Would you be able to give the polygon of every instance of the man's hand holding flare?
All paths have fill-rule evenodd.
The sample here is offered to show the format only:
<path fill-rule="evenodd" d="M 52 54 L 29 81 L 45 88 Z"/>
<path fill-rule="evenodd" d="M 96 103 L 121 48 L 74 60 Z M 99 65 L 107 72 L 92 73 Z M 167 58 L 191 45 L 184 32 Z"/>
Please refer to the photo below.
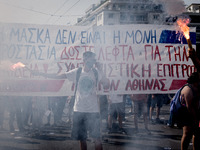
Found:
<path fill-rule="evenodd" d="M 200 61 L 198 57 L 197 56 L 195 49 L 193 47 L 192 49 L 188 48 L 187 54 L 191 59 L 196 68 L 197 68 L 198 72 L 200 71 Z"/>

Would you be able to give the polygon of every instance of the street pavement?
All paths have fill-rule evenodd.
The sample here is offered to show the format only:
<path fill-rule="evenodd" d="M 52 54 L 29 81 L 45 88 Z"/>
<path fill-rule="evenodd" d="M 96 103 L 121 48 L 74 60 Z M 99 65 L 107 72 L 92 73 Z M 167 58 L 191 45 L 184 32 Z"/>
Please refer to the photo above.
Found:
<path fill-rule="evenodd" d="M 104 150 L 180 150 L 180 145 L 182 130 L 175 127 L 174 128 L 170 128 L 166 126 L 167 121 L 169 117 L 169 105 L 164 105 L 161 110 L 161 116 L 160 114 L 161 123 L 149 123 L 149 130 L 151 131 L 151 135 L 146 132 L 145 131 L 142 117 L 139 120 L 139 130 L 137 133 L 134 126 L 134 121 L 133 115 L 126 113 L 126 120 L 123 124 L 127 134 L 116 132 L 109 134 L 107 133 L 105 120 L 103 120 L 102 125 L 102 142 Z M 15 131 L 14 133 L 10 133 L 6 126 L 4 131 L 0 131 L 0 150 L 79 150 L 79 145 L 78 141 L 74 141 L 70 139 L 70 125 L 65 126 L 45 126 L 39 129 L 41 130 L 32 129 L 28 129 L 24 132 L 19 132 Z M 88 139 L 87 144 L 88 142 L 88 150 L 94 150 L 94 143 L 92 139 Z M 190 143 L 189 149 L 192 149 L 192 145 Z"/>

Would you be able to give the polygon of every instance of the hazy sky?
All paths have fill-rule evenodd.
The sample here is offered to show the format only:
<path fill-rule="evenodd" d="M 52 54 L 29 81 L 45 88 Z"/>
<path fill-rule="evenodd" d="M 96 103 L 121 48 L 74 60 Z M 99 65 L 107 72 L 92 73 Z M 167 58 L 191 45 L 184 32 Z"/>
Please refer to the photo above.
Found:
<path fill-rule="evenodd" d="M 71 25 L 75 24 L 78 17 L 82 17 L 84 15 L 85 11 L 90 5 L 94 3 L 97 3 L 101 0 L 0 0 L 0 22 L 24 23 L 33 24 L 41 24 L 62 25 Z M 185 4 L 188 5 L 192 3 L 200 3 L 200 0 L 184 0 Z M 181 0 L 173 0 L 173 2 L 178 1 L 183 1 Z M 169 1 L 167 0 L 161 0 L 164 1 Z"/>

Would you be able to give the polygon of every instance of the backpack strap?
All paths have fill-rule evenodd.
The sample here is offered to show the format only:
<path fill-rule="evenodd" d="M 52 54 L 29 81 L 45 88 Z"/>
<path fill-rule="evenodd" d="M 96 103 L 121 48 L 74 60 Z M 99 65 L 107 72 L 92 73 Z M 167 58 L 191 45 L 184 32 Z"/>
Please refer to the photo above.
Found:
<path fill-rule="evenodd" d="M 81 71 L 82 73 L 82 69 L 83 68 L 79 67 L 76 74 L 76 79 L 75 90 L 74 97 L 76 94 L 77 89 L 79 78 L 80 80 Z"/>

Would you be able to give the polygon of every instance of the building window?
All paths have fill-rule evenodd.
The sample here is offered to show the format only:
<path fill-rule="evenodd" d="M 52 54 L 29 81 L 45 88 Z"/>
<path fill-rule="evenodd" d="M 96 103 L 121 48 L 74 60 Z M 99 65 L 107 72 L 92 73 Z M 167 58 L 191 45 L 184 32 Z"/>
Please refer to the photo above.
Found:
<path fill-rule="evenodd" d="M 120 7 L 121 10 L 125 10 L 126 9 L 126 5 L 125 4 L 121 4 Z"/>
<path fill-rule="evenodd" d="M 136 17 L 136 21 L 147 21 L 147 16 L 141 15 L 137 16 Z"/>
<path fill-rule="evenodd" d="M 161 11 L 162 9 L 162 5 L 160 4 L 158 5 L 154 5 L 154 10 L 157 11 Z"/>
<path fill-rule="evenodd" d="M 130 15 L 130 21 L 134 21 L 134 15 Z"/>
<path fill-rule="evenodd" d="M 120 19 L 121 21 L 125 21 L 126 19 L 126 14 L 125 13 L 121 13 L 120 15 Z"/>
<path fill-rule="evenodd" d="M 159 15 L 153 15 L 153 19 L 155 20 L 159 20 Z"/>
<path fill-rule="evenodd" d="M 114 17 L 113 13 L 109 13 L 108 16 L 108 18 L 113 18 Z"/>
<path fill-rule="evenodd" d="M 141 10 L 144 10 L 144 5 L 141 5 Z"/>
<path fill-rule="evenodd" d="M 137 4 L 136 6 L 135 4 L 133 7 L 134 10 L 137 10 L 138 8 Z"/>
<path fill-rule="evenodd" d="M 151 10 L 151 5 L 146 5 L 145 9 L 147 10 Z"/>
<path fill-rule="evenodd" d="M 113 4 L 113 10 L 116 10 L 116 6 L 117 5 Z"/>

